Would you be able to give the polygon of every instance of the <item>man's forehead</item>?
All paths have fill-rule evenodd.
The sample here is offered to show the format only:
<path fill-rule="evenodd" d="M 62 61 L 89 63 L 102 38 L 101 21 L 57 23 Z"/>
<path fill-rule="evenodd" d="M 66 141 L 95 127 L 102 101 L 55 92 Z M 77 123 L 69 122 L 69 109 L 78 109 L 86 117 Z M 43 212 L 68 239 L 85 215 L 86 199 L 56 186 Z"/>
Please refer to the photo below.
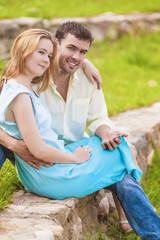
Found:
<path fill-rule="evenodd" d="M 63 38 L 61 42 L 60 43 L 61 47 L 63 45 L 64 47 L 71 46 L 76 48 L 82 51 L 82 50 L 84 51 L 88 51 L 88 50 L 90 46 L 90 41 L 85 40 L 77 38 L 72 34 L 67 34 L 66 38 L 64 40 Z"/>
<path fill-rule="evenodd" d="M 90 41 L 88 40 L 81 39 L 77 38 L 74 34 L 70 33 L 68 33 L 64 36 L 66 37 L 62 39 L 61 42 L 67 42 L 69 44 L 73 44 L 73 46 L 75 42 L 76 43 L 82 42 L 90 45 Z"/>

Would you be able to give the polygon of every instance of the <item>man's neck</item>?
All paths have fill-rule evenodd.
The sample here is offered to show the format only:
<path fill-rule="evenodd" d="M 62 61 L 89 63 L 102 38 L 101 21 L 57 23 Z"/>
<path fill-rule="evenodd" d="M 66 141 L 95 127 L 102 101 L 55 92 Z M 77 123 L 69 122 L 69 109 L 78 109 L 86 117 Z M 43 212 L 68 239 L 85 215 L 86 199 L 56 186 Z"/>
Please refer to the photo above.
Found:
<path fill-rule="evenodd" d="M 63 72 L 57 71 L 58 72 L 54 73 L 54 77 L 53 77 L 55 85 L 56 83 L 57 89 L 57 90 L 64 100 L 65 102 L 67 98 L 68 86 L 69 86 L 70 74 L 64 74 Z"/>

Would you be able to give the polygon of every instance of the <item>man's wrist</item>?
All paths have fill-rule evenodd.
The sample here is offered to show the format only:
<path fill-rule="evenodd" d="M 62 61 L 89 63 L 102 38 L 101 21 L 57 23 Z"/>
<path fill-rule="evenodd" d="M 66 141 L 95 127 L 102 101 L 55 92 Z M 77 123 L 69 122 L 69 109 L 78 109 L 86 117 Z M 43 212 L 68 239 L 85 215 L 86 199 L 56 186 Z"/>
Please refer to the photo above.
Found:
<path fill-rule="evenodd" d="M 10 143 L 6 146 L 4 146 L 10 150 L 10 151 L 15 152 L 16 152 L 18 144 L 19 139 L 18 141 L 16 138 L 12 138 L 12 140 L 8 142 Z"/>
<path fill-rule="evenodd" d="M 101 125 L 103 126 L 99 126 L 95 132 L 95 136 L 96 135 L 102 139 L 108 134 L 110 134 L 108 133 L 112 130 L 111 129 L 108 125 Z"/>

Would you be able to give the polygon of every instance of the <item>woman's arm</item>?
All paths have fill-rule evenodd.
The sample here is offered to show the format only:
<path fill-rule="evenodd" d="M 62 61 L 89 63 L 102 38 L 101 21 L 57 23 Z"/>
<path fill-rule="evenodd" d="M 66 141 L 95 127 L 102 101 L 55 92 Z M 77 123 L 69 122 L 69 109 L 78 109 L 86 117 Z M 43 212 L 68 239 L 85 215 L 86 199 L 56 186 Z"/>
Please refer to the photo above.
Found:
<path fill-rule="evenodd" d="M 86 75 L 90 81 L 94 84 L 96 80 L 97 84 L 97 87 L 100 91 L 101 87 L 101 84 L 102 82 L 100 74 L 98 70 L 88 59 L 84 59 L 82 66 L 83 69 Z"/>
<path fill-rule="evenodd" d="M 41 137 L 36 123 L 32 107 L 32 104 L 30 98 L 28 94 L 19 94 L 13 101 L 10 106 L 10 108 L 13 114 L 24 141 L 30 152 L 38 159 L 40 159 L 48 162 L 57 163 L 80 163 L 84 162 L 88 160 L 90 156 L 89 152 L 91 151 L 87 146 L 83 147 L 77 148 L 73 154 L 64 152 L 49 145 L 44 142 Z"/>
<path fill-rule="evenodd" d="M 16 142 L 18 142 L 18 140 L 12 137 L 5 132 L 0 128 L 0 144 L 4 146 L 9 149 L 9 150 L 14 151 L 15 149 Z"/>
<path fill-rule="evenodd" d="M 38 164 L 42 166 L 48 167 L 51 165 L 48 163 L 35 158 L 30 152 L 25 144 L 23 140 L 17 140 L 17 139 L 12 137 L 5 132 L 0 128 L 0 144 L 2 145 L 19 156 L 22 159 L 30 165 L 35 168 L 39 170 L 41 169 L 40 166 L 36 165 Z"/>

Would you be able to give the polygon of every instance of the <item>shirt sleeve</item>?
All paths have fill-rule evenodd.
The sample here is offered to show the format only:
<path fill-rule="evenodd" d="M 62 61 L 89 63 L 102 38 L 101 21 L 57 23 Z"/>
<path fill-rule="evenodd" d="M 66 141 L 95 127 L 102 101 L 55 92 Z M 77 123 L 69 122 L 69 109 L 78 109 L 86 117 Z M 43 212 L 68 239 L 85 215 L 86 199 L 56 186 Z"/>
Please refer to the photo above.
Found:
<path fill-rule="evenodd" d="M 98 90 L 96 84 L 95 85 L 94 90 L 93 90 L 90 101 L 89 106 L 88 116 L 87 121 L 87 125 L 89 133 L 90 137 L 91 136 L 95 135 L 95 132 L 98 127 L 102 125 L 106 125 L 110 127 L 111 129 L 114 128 L 114 123 L 109 119 L 108 114 L 106 103 L 104 97 L 102 90 Z"/>

